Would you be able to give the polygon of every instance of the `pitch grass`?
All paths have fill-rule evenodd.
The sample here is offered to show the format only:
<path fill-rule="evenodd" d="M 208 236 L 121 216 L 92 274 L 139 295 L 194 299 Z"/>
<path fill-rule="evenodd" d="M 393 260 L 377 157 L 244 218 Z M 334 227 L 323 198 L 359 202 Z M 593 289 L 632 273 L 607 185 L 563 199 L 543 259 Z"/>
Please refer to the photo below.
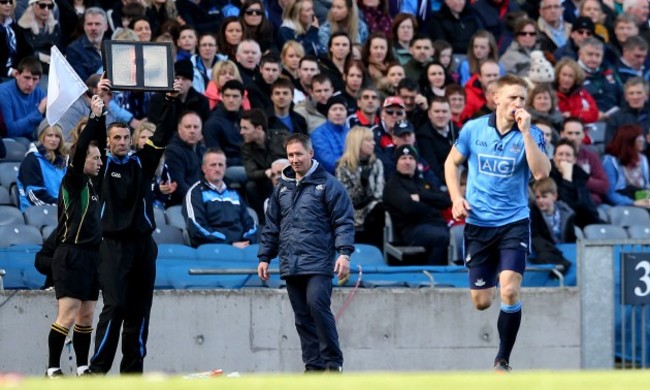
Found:
<path fill-rule="evenodd" d="M 498 390 L 523 389 L 528 390 L 569 390 L 621 389 L 625 390 L 640 389 L 648 389 L 650 385 L 650 370 L 637 370 L 635 371 L 562 371 L 556 372 L 540 371 L 515 372 L 508 374 L 498 374 L 490 372 L 418 373 L 397 372 L 393 373 L 349 373 L 342 375 L 247 375 L 238 378 L 223 377 L 188 379 L 152 374 L 141 377 L 120 377 L 114 376 L 95 378 L 74 378 L 55 380 L 43 378 L 26 378 L 15 380 L 0 377 L 0 389 L 98 390 L 103 389 L 132 390 L 156 390 L 251 389 L 267 390 L 272 389 L 292 390 L 329 389 L 379 390 L 388 389 L 410 390 L 415 389 L 465 389 Z"/>

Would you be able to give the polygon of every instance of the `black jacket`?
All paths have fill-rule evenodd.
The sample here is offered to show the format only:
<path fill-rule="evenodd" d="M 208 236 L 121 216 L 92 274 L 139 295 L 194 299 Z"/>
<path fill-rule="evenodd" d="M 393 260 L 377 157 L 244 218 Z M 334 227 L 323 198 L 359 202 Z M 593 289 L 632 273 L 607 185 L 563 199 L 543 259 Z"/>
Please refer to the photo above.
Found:
<path fill-rule="evenodd" d="M 575 225 L 582 228 L 590 224 L 604 223 L 600 218 L 596 206 L 593 201 L 587 185 L 589 176 L 578 164 L 574 165 L 573 170 L 572 181 L 565 180 L 560 172 L 552 162 L 551 167 L 550 176 L 556 183 L 558 190 L 558 199 L 566 203 L 575 213 Z"/>
<path fill-rule="evenodd" d="M 206 122 L 210 114 L 210 111 L 208 99 L 197 91 L 193 87 L 189 89 L 186 99 L 183 103 L 180 99 L 176 99 L 175 103 L 176 105 L 175 112 L 179 115 L 186 111 L 194 111 L 200 116 L 202 123 Z M 152 96 L 148 110 L 148 121 L 154 123 L 158 123 L 162 114 L 163 102 L 165 99 L 165 93 L 157 93 Z"/>
<path fill-rule="evenodd" d="M 457 54 L 466 54 L 470 41 L 472 35 L 482 28 L 482 25 L 476 16 L 471 5 L 467 4 L 457 19 L 447 5 L 443 3 L 440 11 L 434 14 L 433 19 L 429 25 L 429 34 L 433 40 L 443 39 L 452 44 L 453 52 Z"/>
<path fill-rule="evenodd" d="M 219 148 L 223 150 L 227 158 L 227 162 L 228 166 L 242 166 L 241 147 L 243 143 L 243 139 L 240 133 L 240 111 L 231 112 L 226 110 L 221 101 L 216 108 L 211 113 L 208 119 L 203 126 L 203 137 L 206 148 Z"/>
<path fill-rule="evenodd" d="M 201 168 L 204 149 L 202 144 L 191 146 L 184 142 L 176 132 L 171 140 L 164 153 L 169 175 L 171 180 L 177 183 L 177 189 L 172 195 L 170 200 L 165 205 L 168 207 L 172 205 L 181 204 L 186 194 L 191 186 L 202 178 L 202 173 Z"/>
<path fill-rule="evenodd" d="M 444 183 L 444 164 L 453 144 L 458 136 L 458 130 L 451 122 L 448 124 L 449 132 L 447 137 L 442 136 L 438 131 L 434 129 L 430 121 L 427 121 L 424 125 L 417 127 L 415 132 L 418 146 L 418 151 L 423 159 L 428 162 L 433 173 Z"/>

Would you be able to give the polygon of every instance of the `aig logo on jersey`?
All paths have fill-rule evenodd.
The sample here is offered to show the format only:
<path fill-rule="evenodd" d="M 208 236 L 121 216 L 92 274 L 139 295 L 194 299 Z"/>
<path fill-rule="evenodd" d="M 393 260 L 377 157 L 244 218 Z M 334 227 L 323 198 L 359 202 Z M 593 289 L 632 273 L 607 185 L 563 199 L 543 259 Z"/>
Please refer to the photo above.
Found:
<path fill-rule="evenodd" d="M 480 173 L 492 176 L 503 177 L 510 177 L 513 175 L 515 167 L 515 159 L 507 157 L 495 156 L 479 154 L 478 157 L 478 167 Z"/>

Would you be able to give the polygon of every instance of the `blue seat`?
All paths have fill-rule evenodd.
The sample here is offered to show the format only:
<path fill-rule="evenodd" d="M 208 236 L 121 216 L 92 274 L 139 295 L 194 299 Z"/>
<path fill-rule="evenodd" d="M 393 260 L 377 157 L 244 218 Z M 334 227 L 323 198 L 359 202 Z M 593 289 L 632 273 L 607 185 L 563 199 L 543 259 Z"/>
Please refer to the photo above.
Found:
<path fill-rule="evenodd" d="M 566 272 L 564 276 L 564 280 L 565 286 L 577 286 L 577 245 L 574 243 L 562 243 L 560 244 L 556 244 L 556 246 L 562 253 L 565 258 L 571 262 L 571 268 Z"/>
<path fill-rule="evenodd" d="M 202 244 L 197 249 L 197 255 L 199 260 L 214 261 L 235 261 L 244 262 L 244 250 L 240 249 L 228 244 Z"/>
<path fill-rule="evenodd" d="M 168 273 L 171 284 L 176 289 L 214 289 L 218 288 L 231 289 L 240 289 L 252 275 L 248 273 L 226 274 L 198 275 L 189 275 L 189 269 L 207 269 L 226 270 L 242 269 L 240 262 L 215 261 L 202 260 L 192 263 L 172 266 L 168 268 Z"/>
<path fill-rule="evenodd" d="M 386 265 L 383 254 L 380 249 L 372 245 L 366 244 L 355 244 L 355 250 L 351 257 L 351 268 L 358 264 L 362 266 L 382 266 Z"/>
<path fill-rule="evenodd" d="M 14 225 L 0 226 L 0 247 L 7 247 L 17 245 L 42 245 L 43 239 L 40 230 L 34 226 L 19 224 Z"/>
<path fill-rule="evenodd" d="M 176 227 L 167 225 L 157 225 L 155 230 L 153 231 L 152 236 L 157 244 L 181 244 L 181 245 L 185 243 L 182 230 Z"/>
<path fill-rule="evenodd" d="M 174 244 L 158 244 L 158 254 L 156 266 L 156 278 L 154 287 L 157 289 L 173 289 L 174 287 L 171 282 L 169 271 L 171 267 L 187 264 L 192 264 L 197 262 L 198 260 L 196 249 L 184 245 Z"/>
<path fill-rule="evenodd" d="M 17 208 L 13 206 L 5 205 L 0 205 L 0 226 L 7 225 L 12 225 L 25 224 L 23 213 Z"/>
<path fill-rule="evenodd" d="M 5 270 L 6 274 L 3 280 L 5 289 L 38 289 L 42 287 L 45 281 L 45 276 L 37 272 L 34 266 L 35 255 L 42 248 L 38 245 L 15 245 L 8 248 L 0 248 L 0 268 Z"/>

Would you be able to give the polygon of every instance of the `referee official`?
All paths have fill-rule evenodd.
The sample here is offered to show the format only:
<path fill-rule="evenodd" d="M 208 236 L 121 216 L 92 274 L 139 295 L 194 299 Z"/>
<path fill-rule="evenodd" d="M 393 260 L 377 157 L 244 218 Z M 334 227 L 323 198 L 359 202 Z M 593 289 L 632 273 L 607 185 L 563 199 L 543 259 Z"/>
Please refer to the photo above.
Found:
<path fill-rule="evenodd" d="M 176 101 L 181 82 L 177 79 L 174 83 L 174 93 L 168 93 L 163 101 L 162 114 L 155 133 L 142 149 L 136 152 L 131 151 L 131 130 L 127 124 L 115 122 L 108 126 L 108 151 L 104 169 L 101 199 L 103 240 L 100 246 L 102 298 L 104 304 L 97 327 L 95 343 L 95 353 L 91 360 L 90 368 L 93 374 L 106 374 L 112 366 L 121 333 L 123 357 L 120 366 L 120 374 L 135 374 L 143 372 L 143 363 L 145 356 L 156 269 L 157 246 L 152 237 L 155 226 L 152 199 L 152 182 L 161 157 L 176 128 Z"/>
<path fill-rule="evenodd" d="M 100 151 L 104 150 L 106 139 L 105 119 L 102 115 L 103 103 L 101 96 L 95 95 L 91 101 L 91 112 L 89 121 L 70 154 L 69 164 L 61 185 L 58 200 L 58 212 L 57 243 L 52 262 L 52 273 L 58 306 L 57 320 L 51 325 L 48 339 L 49 361 L 46 376 L 52 378 L 63 376 L 60 366 L 60 360 L 65 341 L 73 324 L 73 345 L 77 362 L 77 375 L 85 375 L 89 373 L 88 361 L 94 312 L 99 293 L 99 261 L 98 250 L 101 242 L 100 213 L 97 180 L 102 164 Z M 99 83 L 100 94 L 107 90 L 111 83 L 103 78 Z"/>

